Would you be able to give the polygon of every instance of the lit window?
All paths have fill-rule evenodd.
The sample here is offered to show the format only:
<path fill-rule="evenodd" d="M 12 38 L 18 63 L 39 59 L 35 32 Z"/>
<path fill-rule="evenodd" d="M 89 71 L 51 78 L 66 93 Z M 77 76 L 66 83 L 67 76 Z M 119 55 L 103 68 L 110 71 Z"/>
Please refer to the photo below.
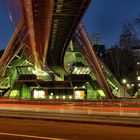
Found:
<path fill-rule="evenodd" d="M 75 91 L 75 99 L 84 99 L 86 95 L 85 96 L 85 91 Z"/>
<path fill-rule="evenodd" d="M 43 90 L 37 90 L 35 89 L 33 93 L 33 96 L 35 99 L 40 98 L 44 99 L 45 97 L 45 91 Z"/>

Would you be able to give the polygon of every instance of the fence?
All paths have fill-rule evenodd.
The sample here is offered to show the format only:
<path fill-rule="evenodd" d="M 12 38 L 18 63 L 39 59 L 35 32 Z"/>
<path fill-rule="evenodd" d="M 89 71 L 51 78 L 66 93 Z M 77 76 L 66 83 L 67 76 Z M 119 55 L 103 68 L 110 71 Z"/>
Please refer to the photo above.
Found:
<path fill-rule="evenodd" d="M 136 108 L 140 108 L 140 99 L 114 99 L 112 100 L 108 99 L 92 100 L 75 100 L 71 99 L 67 100 L 58 99 L 56 100 L 52 99 L 44 100 L 28 100 L 22 99 L 24 100 L 20 99 L 11 99 L 1 98 L 0 100 L 0 104 L 20 104 L 41 105 L 55 105 L 55 106 L 57 105 L 62 106 L 60 105 L 67 106 L 81 106 L 98 107 L 122 107 L 126 108 L 124 107 Z"/>

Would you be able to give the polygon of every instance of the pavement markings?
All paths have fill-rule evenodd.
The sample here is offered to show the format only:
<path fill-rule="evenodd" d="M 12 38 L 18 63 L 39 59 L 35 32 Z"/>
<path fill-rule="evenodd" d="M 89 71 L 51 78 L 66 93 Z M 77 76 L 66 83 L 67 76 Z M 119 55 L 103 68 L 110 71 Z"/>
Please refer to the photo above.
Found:
<path fill-rule="evenodd" d="M 0 135 L 12 136 L 21 137 L 32 138 L 46 140 L 67 140 L 65 139 L 56 138 L 50 137 L 44 137 L 31 135 L 17 134 L 10 133 L 6 133 L 0 132 Z"/>

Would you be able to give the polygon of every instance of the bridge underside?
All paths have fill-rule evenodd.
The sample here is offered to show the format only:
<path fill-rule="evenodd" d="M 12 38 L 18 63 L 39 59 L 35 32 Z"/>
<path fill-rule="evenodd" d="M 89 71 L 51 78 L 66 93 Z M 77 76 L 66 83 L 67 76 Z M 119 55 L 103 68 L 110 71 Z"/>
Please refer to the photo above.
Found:
<path fill-rule="evenodd" d="M 58 77 L 53 71 L 49 70 L 44 70 L 37 68 L 35 68 L 35 66 L 26 55 L 26 45 L 22 47 L 21 48 L 12 61 L 10 62 L 5 71 L 5 76 L 4 74 L 3 80 L 1 77 L 1 83 L 0 87 L 2 92 L 0 93 L 6 97 L 12 98 L 33 99 L 93 99 L 106 98 L 106 96 L 98 83 L 95 75 L 92 71 L 88 64 L 85 60 L 82 54 L 78 49 L 74 42 L 71 42 L 68 47 L 64 58 L 64 66 L 65 70 L 70 74 L 69 79 L 65 80 L 61 77 Z M 109 85 L 112 90 L 116 88 L 118 86 L 111 77 L 113 76 L 111 74 L 107 76 L 110 83 Z M 114 95 L 117 97 L 121 96 L 118 94 L 119 95 Z M 104 73 L 108 74 L 108 71 Z"/>
<path fill-rule="evenodd" d="M 96 55 L 92 56 L 95 52 L 91 54 L 89 50 L 92 48 L 87 50 L 91 57 L 86 58 L 82 57 L 82 66 L 76 67 L 71 71 L 69 70 L 73 68 L 72 64 L 77 62 L 78 58 L 76 54 L 85 55 L 76 45 L 76 48 L 80 50 L 75 53 L 75 45 L 70 42 L 74 33 L 82 18 L 91 0 L 24 0 L 20 0 L 21 9 L 21 13 L 22 17 L 16 29 L 16 30 L 0 60 L 0 63 L 2 76 L 0 79 L 1 82 L 0 87 L 2 94 L 6 93 L 5 95 L 10 97 L 33 98 L 41 98 L 46 99 L 53 98 L 58 99 L 62 98 L 77 99 L 106 98 L 114 98 L 114 96 L 122 96 L 120 95 L 113 95 L 111 91 L 115 89 L 121 88 L 118 82 L 116 82 L 108 72 L 103 71 L 101 64 L 96 57 Z M 80 38 L 83 42 L 86 47 L 91 47 L 89 42 L 87 44 L 87 35 L 81 33 Z M 72 61 L 68 63 L 64 63 L 68 61 L 67 54 L 71 53 L 71 60 L 74 55 L 75 62 Z M 89 59 L 92 59 L 93 63 L 89 62 Z M 107 74 L 108 78 L 105 78 L 104 74 Z M 87 61 L 85 64 L 85 60 Z"/>
<path fill-rule="evenodd" d="M 66 48 L 68 45 L 71 39 L 71 37 L 74 32 L 76 27 L 80 21 L 88 6 L 90 2 L 90 0 L 32 0 L 27 0 L 23 1 L 21 0 L 22 14 L 24 19 L 27 19 L 25 20 L 29 31 L 29 36 L 30 44 L 36 65 L 38 65 L 43 68 L 47 66 L 51 69 L 52 69 L 56 72 L 58 71 L 58 67 L 62 68 L 63 66 L 63 60 Z"/>

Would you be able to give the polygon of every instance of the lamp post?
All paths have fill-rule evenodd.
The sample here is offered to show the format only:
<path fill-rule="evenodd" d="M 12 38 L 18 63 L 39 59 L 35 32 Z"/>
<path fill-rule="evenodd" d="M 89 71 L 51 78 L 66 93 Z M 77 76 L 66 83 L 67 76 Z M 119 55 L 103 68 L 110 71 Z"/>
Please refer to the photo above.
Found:
<path fill-rule="evenodd" d="M 127 82 L 127 80 L 126 79 L 122 79 L 123 86 L 124 92 L 124 99 L 125 97 L 125 85 Z"/>

